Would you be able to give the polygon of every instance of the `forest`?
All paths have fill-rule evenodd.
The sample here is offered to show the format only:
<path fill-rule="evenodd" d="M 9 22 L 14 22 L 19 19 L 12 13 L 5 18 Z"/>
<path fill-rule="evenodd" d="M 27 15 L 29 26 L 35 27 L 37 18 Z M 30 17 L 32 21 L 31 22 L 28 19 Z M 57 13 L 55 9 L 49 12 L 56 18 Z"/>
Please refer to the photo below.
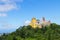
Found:
<path fill-rule="evenodd" d="M 0 36 L 0 40 L 60 40 L 60 25 L 59 25 L 55 23 L 51 23 L 50 26 L 47 26 L 43 27 L 42 25 L 42 28 L 32 28 L 30 25 L 26 26 L 21 26 L 17 29 L 16 30 L 16 31 L 9 33 L 4 33 Z"/>

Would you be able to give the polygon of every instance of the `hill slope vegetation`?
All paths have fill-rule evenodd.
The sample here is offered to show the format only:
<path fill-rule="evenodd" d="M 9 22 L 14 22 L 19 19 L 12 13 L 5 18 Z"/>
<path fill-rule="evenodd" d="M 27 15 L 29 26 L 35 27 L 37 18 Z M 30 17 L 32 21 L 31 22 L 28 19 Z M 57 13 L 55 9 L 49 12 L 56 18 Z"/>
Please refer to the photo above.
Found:
<path fill-rule="evenodd" d="M 3 33 L 3 34 L 4 35 L 0 36 L 0 40 L 60 40 L 60 25 L 58 25 L 54 23 L 53 23 L 49 26 L 48 26 L 40 28 L 35 28 L 35 29 L 30 26 L 31 25 L 25 26 L 23 26 L 19 28 L 14 32 L 7 34 Z"/>

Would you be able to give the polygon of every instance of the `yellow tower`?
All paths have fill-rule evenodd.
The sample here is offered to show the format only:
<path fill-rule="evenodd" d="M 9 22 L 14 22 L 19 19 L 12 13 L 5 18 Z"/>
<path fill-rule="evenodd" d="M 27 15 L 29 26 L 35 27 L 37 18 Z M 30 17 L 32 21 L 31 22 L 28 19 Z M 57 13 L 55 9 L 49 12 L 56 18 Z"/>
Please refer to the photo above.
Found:
<path fill-rule="evenodd" d="M 30 25 L 34 28 L 38 27 L 37 26 L 36 22 L 37 24 L 37 22 L 36 18 L 32 18 Z"/>

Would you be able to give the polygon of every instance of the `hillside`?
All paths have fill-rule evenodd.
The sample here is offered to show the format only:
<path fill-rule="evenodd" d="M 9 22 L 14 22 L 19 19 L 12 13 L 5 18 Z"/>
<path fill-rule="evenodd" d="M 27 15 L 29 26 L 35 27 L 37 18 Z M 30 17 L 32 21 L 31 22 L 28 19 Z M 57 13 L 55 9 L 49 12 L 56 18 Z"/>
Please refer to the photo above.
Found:
<path fill-rule="evenodd" d="M 54 23 L 53 23 L 49 26 L 48 26 L 40 28 L 35 28 L 35 29 L 30 26 L 31 25 L 25 26 L 23 26 L 17 29 L 16 31 L 9 34 L 2 33 L 4 34 L 1 36 L 0 35 L 0 40 L 60 40 L 60 25 L 58 25 Z"/>

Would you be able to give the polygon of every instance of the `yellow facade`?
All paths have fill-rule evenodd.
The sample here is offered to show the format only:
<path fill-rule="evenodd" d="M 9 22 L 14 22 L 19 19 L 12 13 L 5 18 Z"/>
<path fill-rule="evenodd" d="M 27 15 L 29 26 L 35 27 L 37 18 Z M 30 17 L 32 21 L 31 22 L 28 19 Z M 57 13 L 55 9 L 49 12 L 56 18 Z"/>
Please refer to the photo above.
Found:
<path fill-rule="evenodd" d="M 38 27 L 37 26 L 36 21 L 37 23 L 36 18 L 32 18 L 30 25 L 34 28 Z"/>
<path fill-rule="evenodd" d="M 50 25 L 50 21 L 45 21 L 45 19 L 44 17 L 41 24 L 40 21 L 35 18 L 32 18 L 32 19 L 29 25 L 33 27 L 31 28 L 38 28 L 36 27 L 41 28 L 42 28 L 43 25 L 44 27 L 48 25 L 49 26 Z"/>

